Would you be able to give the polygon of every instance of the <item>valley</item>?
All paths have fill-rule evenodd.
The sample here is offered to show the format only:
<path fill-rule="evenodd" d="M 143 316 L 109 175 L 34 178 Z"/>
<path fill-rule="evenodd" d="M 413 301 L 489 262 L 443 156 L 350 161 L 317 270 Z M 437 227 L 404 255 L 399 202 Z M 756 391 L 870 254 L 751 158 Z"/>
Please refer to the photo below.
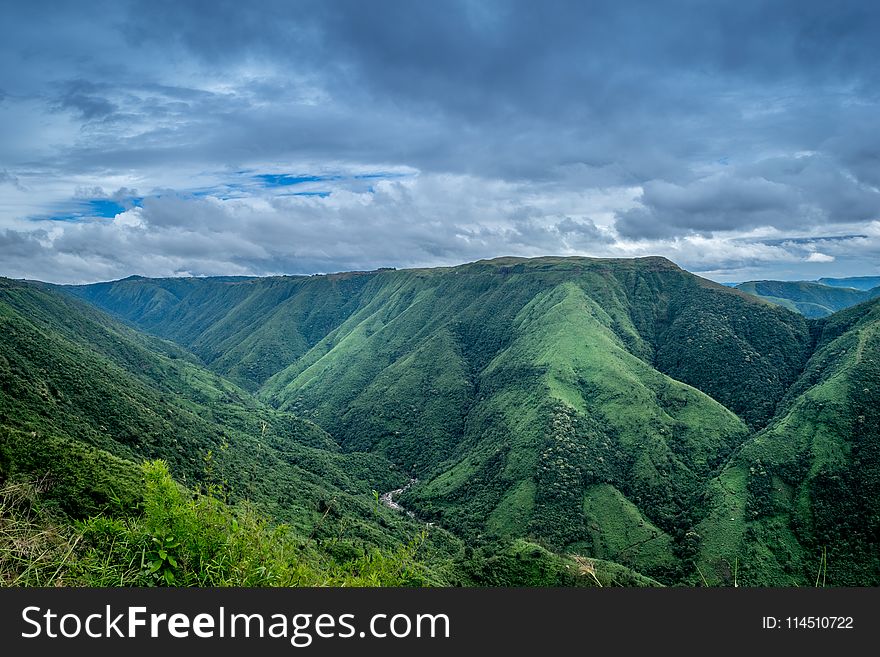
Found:
<path fill-rule="evenodd" d="M 880 529 L 880 398 L 880 301 L 869 299 L 825 316 L 763 299 L 778 288 L 732 289 L 688 273 L 664 258 L 608 259 L 543 257 L 491 259 L 454 267 L 263 278 L 126 279 L 81 287 L 3 280 L 0 286 L 0 405 L 0 479 L 6 482 L 53 480 L 40 495 L 59 524 L 106 515 L 137 520 L 142 512 L 140 463 L 162 459 L 172 478 L 189 489 L 209 487 L 231 514 L 250 505 L 270 526 L 282 522 L 320 582 L 360 581 L 370 564 L 404 563 L 407 572 L 380 571 L 374 582 L 387 585 L 733 585 L 733 562 L 739 586 L 810 586 L 823 562 L 831 585 L 876 585 L 880 580 L 877 534 Z"/>

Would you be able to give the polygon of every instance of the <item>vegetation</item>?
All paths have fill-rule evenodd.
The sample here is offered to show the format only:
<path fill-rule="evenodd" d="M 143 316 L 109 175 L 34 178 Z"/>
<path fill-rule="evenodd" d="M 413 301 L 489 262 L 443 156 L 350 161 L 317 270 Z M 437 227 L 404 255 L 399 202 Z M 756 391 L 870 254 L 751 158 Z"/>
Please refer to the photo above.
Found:
<path fill-rule="evenodd" d="M 204 370 L 192 356 L 171 344 L 143 336 L 80 303 L 36 285 L 5 281 L 0 288 L 0 319 L 3 325 L 0 359 L 0 574 L 7 585 L 482 585 L 484 552 L 466 554 L 462 542 L 439 527 L 426 531 L 425 525 L 374 503 L 373 491 L 393 489 L 406 479 L 398 468 L 377 454 L 342 452 L 334 440 L 312 423 L 269 408 L 223 378 Z M 596 586 L 596 573 L 606 583 L 635 581 L 636 573 L 600 562 L 592 575 L 573 576 L 569 581 Z M 554 565 L 577 566 L 570 558 L 553 555 Z M 137 462 L 158 457 L 165 459 L 140 470 Z M 525 584 L 514 571 L 506 576 L 511 585 Z M 559 583 L 555 571 L 548 570 L 545 585 Z M 172 475 L 194 487 L 189 493 L 172 480 Z M 496 550 L 507 551 L 511 543 L 499 543 Z"/>
<path fill-rule="evenodd" d="M 743 565 L 741 581 L 754 584 L 800 585 L 813 580 L 827 553 L 827 581 L 835 585 L 877 585 L 880 567 L 880 445 L 880 300 L 841 311 L 817 326 L 817 348 L 800 378 L 787 394 L 773 423 L 744 444 L 715 482 L 715 510 L 697 531 L 706 538 L 700 558 L 704 573 L 714 581 L 729 582 L 729 567 L 723 562 L 738 554 Z"/>
<path fill-rule="evenodd" d="M 880 578 L 877 452 L 880 300 L 813 321 L 755 296 L 692 276 L 665 259 L 503 258 L 458 267 L 278 278 L 133 279 L 71 288 L 0 280 L 0 518 L 12 533 L 0 534 L 3 576 L 8 584 L 91 583 L 202 585 L 580 585 L 733 584 L 810 585 L 821 565 L 830 584 L 876 584 Z M 402 487 L 416 479 L 397 499 L 414 518 L 381 505 L 378 493 Z"/>
<path fill-rule="evenodd" d="M 423 537 L 418 536 L 393 551 L 370 550 L 363 552 L 335 558 L 330 550 L 318 550 L 284 526 L 272 526 L 249 506 L 229 507 L 211 491 L 189 494 L 173 481 L 164 462 L 158 461 L 143 466 L 144 485 L 137 515 L 97 515 L 72 524 L 56 516 L 42 504 L 40 484 L 8 483 L 0 490 L 0 580 L 8 585 L 41 586 L 77 585 L 98 586 L 334 586 L 415 586 L 443 583 L 432 580 L 427 568 L 416 559 Z"/>

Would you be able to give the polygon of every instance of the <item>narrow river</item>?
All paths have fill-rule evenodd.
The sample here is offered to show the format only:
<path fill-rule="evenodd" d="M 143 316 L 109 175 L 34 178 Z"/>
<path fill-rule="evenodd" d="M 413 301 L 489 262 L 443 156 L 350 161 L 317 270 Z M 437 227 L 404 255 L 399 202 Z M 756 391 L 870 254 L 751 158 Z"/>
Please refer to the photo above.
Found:
<path fill-rule="evenodd" d="M 388 507 L 394 510 L 405 513 L 411 517 L 415 517 L 414 513 L 402 507 L 399 503 L 394 500 L 398 497 L 418 481 L 416 478 L 411 478 L 405 486 L 381 494 L 380 501 Z"/>

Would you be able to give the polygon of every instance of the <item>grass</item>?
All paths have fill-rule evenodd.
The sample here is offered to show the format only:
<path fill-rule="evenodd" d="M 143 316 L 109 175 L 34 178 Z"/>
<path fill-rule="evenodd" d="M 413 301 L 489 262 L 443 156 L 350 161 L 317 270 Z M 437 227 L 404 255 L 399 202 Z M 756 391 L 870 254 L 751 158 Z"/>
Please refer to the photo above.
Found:
<path fill-rule="evenodd" d="M 9 586 L 338 586 L 416 586 L 438 583 L 415 557 L 425 539 L 424 533 L 393 551 L 370 549 L 341 562 L 310 545 L 311 537 L 302 538 L 285 525 L 272 525 L 249 505 L 230 507 L 211 491 L 187 492 L 171 479 L 166 463 L 157 462 L 144 465 L 144 499 L 140 515 L 115 517 L 102 514 L 72 524 L 40 506 L 40 482 L 6 483 L 0 490 L 0 581 Z"/>
<path fill-rule="evenodd" d="M 489 516 L 486 526 L 490 532 L 509 538 L 526 535 L 528 526 L 528 522 L 532 515 L 535 503 L 535 482 L 529 478 L 522 481 L 505 495 Z"/>
<path fill-rule="evenodd" d="M 584 495 L 584 513 L 587 519 L 590 537 L 588 553 L 596 557 L 628 565 L 641 572 L 650 572 L 659 568 L 672 567 L 676 561 L 672 552 L 672 540 L 670 536 L 655 526 L 643 516 L 636 506 L 610 484 L 598 484 L 589 488 Z"/>

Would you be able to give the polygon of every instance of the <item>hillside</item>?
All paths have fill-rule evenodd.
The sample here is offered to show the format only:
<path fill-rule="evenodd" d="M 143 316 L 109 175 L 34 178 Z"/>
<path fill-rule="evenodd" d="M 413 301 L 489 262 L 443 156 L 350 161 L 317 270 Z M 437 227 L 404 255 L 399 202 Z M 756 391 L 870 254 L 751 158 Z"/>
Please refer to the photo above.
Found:
<path fill-rule="evenodd" d="M 811 337 L 804 319 L 749 296 L 689 274 L 665 259 L 503 258 L 459 267 L 233 281 L 222 279 L 155 280 L 135 279 L 71 289 L 142 328 L 176 339 L 199 354 L 217 373 L 239 376 L 265 343 L 299 345 L 267 366 L 249 384 L 259 397 L 280 410 L 308 418 L 337 438 L 344 451 L 377 452 L 420 481 L 401 498 L 405 506 L 473 543 L 533 536 L 552 548 L 618 561 L 671 583 L 687 572 L 694 553 L 687 534 L 705 513 L 700 502 L 711 475 L 748 436 L 751 428 L 765 425 L 808 357 Z M 233 355 L 221 346 L 235 343 Z M 277 368 L 261 386 L 260 377 Z"/>
<path fill-rule="evenodd" d="M 488 302 L 493 310 L 482 313 L 487 319 L 499 314 L 500 321 L 483 321 L 478 330 L 499 344 L 513 315 L 508 308 L 521 308 L 534 294 L 578 276 L 585 279 L 598 304 L 608 304 L 615 330 L 631 352 L 664 372 L 710 394 L 755 425 L 768 421 L 776 402 L 805 359 L 806 325 L 784 313 L 775 313 L 724 287 L 688 273 L 663 258 L 619 259 L 560 258 L 501 258 L 457 267 L 420 270 L 357 272 L 308 277 L 164 279 L 129 278 L 114 282 L 60 288 L 120 317 L 140 329 L 172 340 L 196 354 L 211 369 L 252 391 L 277 388 L 278 379 L 265 386 L 269 378 L 286 370 L 288 375 L 326 349 L 329 335 L 344 331 L 384 303 L 383 314 L 414 313 L 406 307 L 423 308 L 426 301 L 415 296 L 453 294 L 456 298 L 438 303 L 436 322 L 451 322 L 458 310 L 471 317 L 482 302 Z M 710 360 L 715 355 L 726 361 L 714 365 L 724 377 L 748 376 L 746 398 L 736 399 L 727 384 L 693 363 Z M 758 359 L 743 369 L 739 366 L 747 357 Z M 695 336 L 688 335 L 693 318 L 697 318 Z M 748 309 L 748 319 L 736 314 L 737 309 Z M 773 324 L 765 336 L 761 323 Z M 783 335 L 780 346 L 773 341 Z"/>
<path fill-rule="evenodd" d="M 730 563 L 739 558 L 741 583 L 752 584 L 800 585 L 817 579 L 817 573 L 835 585 L 877 585 L 880 577 L 880 438 L 880 299 L 838 313 L 817 326 L 818 345 L 806 368 L 786 396 L 773 423 L 746 442 L 712 486 L 713 513 L 697 528 L 704 541 L 700 559 L 705 573 L 715 581 L 731 583 Z"/>
<path fill-rule="evenodd" d="M 361 300 L 359 296 L 375 274 L 359 272 L 326 276 L 252 279 L 229 277 L 151 279 L 132 277 L 118 281 L 82 286 L 64 286 L 63 290 L 80 297 L 130 323 L 139 329 L 174 341 L 194 353 L 208 366 L 248 390 L 254 391 L 269 377 L 300 357 L 347 318 Z"/>
<path fill-rule="evenodd" d="M 738 284 L 735 288 L 804 315 L 809 318 L 819 318 L 828 316 L 835 312 L 880 296 L 880 286 L 856 288 L 859 283 L 864 285 L 875 279 L 868 277 L 860 279 L 822 279 L 818 282 L 804 281 L 754 281 Z M 844 286 L 848 282 L 852 282 L 853 286 Z M 831 284 L 824 283 L 831 280 Z"/>
<path fill-rule="evenodd" d="M 192 356 L 175 345 L 136 332 L 83 303 L 37 285 L 0 279 L 0 582 L 30 585 L 84 584 L 303 585 L 408 585 L 439 584 L 572 585 L 657 584 L 623 566 L 593 559 L 588 573 L 572 558 L 553 554 L 527 542 L 500 542 L 466 555 L 461 542 L 440 528 L 425 532 L 424 524 L 379 505 L 376 490 L 389 490 L 406 481 L 402 471 L 377 453 L 343 452 L 328 434 L 312 423 L 266 406 L 230 382 L 198 365 Z M 171 475 L 197 491 L 189 494 L 171 479 Z M 164 461 L 141 467 L 145 458 Z M 145 568 L 134 566 L 153 553 Z"/>
<path fill-rule="evenodd" d="M 251 499 L 273 515 L 302 527 L 311 527 L 322 501 L 335 503 L 364 517 L 374 513 L 354 492 L 367 499 L 372 489 L 393 488 L 404 476 L 377 454 L 343 455 L 332 437 L 314 424 L 267 407 L 231 383 L 197 365 L 188 354 L 172 344 L 136 333 L 83 303 L 30 285 L 3 280 L 0 284 L 0 426 L 5 433 L 0 449 L 2 473 L 60 467 L 64 464 L 53 461 L 59 445 L 71 441 L 133 461 L 161 458 L 168 462 L 175 477 L 188 482 L 223 483 L 233 499 Z M 93 509 L 76 497 L 66 496 L 58 501 L 68 510 L 84 513 Z"/>

